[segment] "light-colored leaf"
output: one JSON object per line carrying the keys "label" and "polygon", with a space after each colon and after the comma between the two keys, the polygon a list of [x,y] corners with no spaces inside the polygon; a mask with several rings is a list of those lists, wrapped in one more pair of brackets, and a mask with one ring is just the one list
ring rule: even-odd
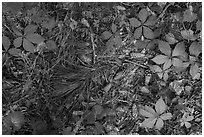
{"label": "light-colored leaf", "polygon": [[140,91],[143,93],[150,93],[149,89],[145,86],[144,86],[142,87],[141,87]]}
{"label": "light-colored leaf", "polygon": [[169,69],[170,68],[172,64],[172,60],[170,59],[168,59],[164,64],[163,66],[163,70]]}
{"label": "light-colored leaf", "polygon": [[102,34],[102,38],[106,40],[110,38],[112,35],[112,33],[108,31],[104,31]]}
{"label": "light-colored leaf", "polygon": [[156,102],[155,107],[157,113],[160,114],[161,114],[166,111],[167,107],[165,103],[166,102],[164,102],[162,97],[160,97],[160,99]]}
{"label": "light-colored leaf", "polygon": [[15,126],[19,128],[23,125],[25,121],[24,120],[24,114],[23,116],[22,112],[18,111],[11,113],[11,121]]}
{"label": "light-colored leaf", "polygon": [[162,72],[162,69],[157,65],[151,65],[150,67],[151,71],[156,72]]}
{"label": "light-colored leaf", "polygon": [[142,35],[142,27],[140,27],[136,29],[134,33],[134,35],[135,39],[139,39]]}
{"label": "light-colored leaf", "polygon": [[168,72],[165,71],[163,74],[163,80],[166,81],[168,80]]}
{"label": "light-colored leaf", "polygon": [[164,120],[168,120],[172,118],[172,114],[170,113],[165,113],[161,115],[160,118]]}
{"label": "light-colored leaf", "polygon": [[191,126],[192,125],[188,122],[185,122],[185,124],[186,128],[190,128]]}
{"label": "light-colored leaf", "polygon": [[146,37],[148,39],[154,39],[154,32],[149,28],[145,26],[143,26],[143,31],[144,37]]}
{"label": "light-colored leaf", "polygon": [[[54,16],[52,19],[51,17],[48,21],[44,21],[42,24],[42,26],[50,30],[55,27],[56,23]],[[82,23],[84,23],[83,21]]]}
{"label": "light-colored leaf", "polygon": [[176,56],[180,57],[187,58],[187,53],[185,51],[185,46],[184,42],[181,42],[177,44],[172,53],[172,56]]}
{"label": "light-colored leaf", "polygon": [[154,116],[156,114],[155,110],[151,107],[146,105],[144,107],[145,110],[153,114]]}
{"label": "light-colored leaf", "polygon": [[37,29],[37,25],[33,25],[31,24],[27,26],[26,27],[24,30],[25,35],[29,34],[33,34]]}
{"label": "light-colored leaf", "polygon": [[141,127],[144,127],[153,128],[157,119],[158,118],[151,118],[153,117],[146,119],[142,122]]}
{"label": "light-colored leaf", "polygon": [[151,60],[158,64],[162,64],[169,60],[168,56],[162,55],[158,55]]}
{"label": "light-colored leaf", "polygon": [[112,24],[111,29],[113,33],[116,33],[117,29],[117,25],[113,23]]}
{"label": "light-colored leaf", "polygon": [[44,41],[44,38],[40,35],[36,33],[32,33],[34,34],[30,34],[26,35],[26,39],[35,44],[38,44]]}
{"label": "light-colored leaf", "polygon": [[13,55],[11,56],[19,57],[21,53],[21,50],[20,49],[12,48],[8,50],[9,54]]}
{"label": "light-colored leaf", "polygon": [[144,8],[142,9],[141,9],[138,16],[142,23],[144,23],[146,20],[149,14],[149,12]]}
{"label": "light-colored leaf", "polygon": [[192,121],[194,118],[194,116],[187,116],[186,121]]}
{"label": "light-colored leaf", "polygon": [[194,41],[189,48],[189,51],[191,55],[195,55],[197,57],[202,51],[202,45],[195,41]]}
{"label": "light-colored leaf", "polygon": [[139,53],[130,53],[130,56],[133,58],[141,58],[145,56],[145,54]]}
{"label": "light-colored leaf", "polygon": [[23,48],[27,51],[32,52],[30,53],[34,53],[36,48],[31,42],[26,39],[24,39],[23,42]]}
{"label": "light-colored leaf", "polygon": [[184,11],[184,15],[182,16],[184,16],[183,21],[186,22],[184,21],[191,22],[192,22],[197,19],[197,14],[193,13],[190,9],[186,9],[188,10]]}
{"label": "light-colored leaf", "polygon": [[202,23],[199,19],[196,23],[196,28],[197,30],[201,30],[202,32]]}
{"label": "light-colored leaf", "polygon": [[[144,108],[141,108],[139,111],[140,115],[142,115],[142,116],[151,118],[152,116],[154,119],[155,115],[156,114],[153,114],[151,109],[148,107]],[[146,111],[146,109],[147,109],[147,110]],[[149,112],[150,111],[152,112]]]}
{"label": "light-colored leaf", "polygon": [[183,64],[182,60],[181,60],[177,58],[172,58],[172,62],[173,66],[178,67],[182,67],[183,65]]}
{"label": "light-colored leaf", "polygon": [[181,34],[184,39],[191,40],[195,40],[196,38],[193,33],[193,31],[189,29],[190,30],[183,30],[182,29]]}
{"label": "light-colored leaf", "polygon": [[190,75],[191,75],[194,80],[196,76],[199,71],[199,68],[197,64],[195,64],[191,66],[190,69]]}
{"label": "light-colored leaf", "polygon": [[13,45],[17,48],[21,46],[22,44],[22,39],[23,41],[22,37],[19,37],[15,39],[13,44],[15,44]]}
{"label": "light-colored leaf", "polygon": [[111,89],[112,85],[112,83],[110,83],[106,85],[103,89],[106,93],[107,92]]}
{"label": "light-colored leaf", "polygon": [[10,39],[8,37],[4,36],[2,38],[2,42],[3,46],[6,51],[9,49],[11,42],[10,44]]}
{"label": "light-colored leaf", "polygon": [[130,18],[129,21],[130,21],[130,25],[134,27],[138,27],[142,24],[141,23],[138,19],[134,18]]}
{"label": "light-colored leaf", "polygon": [[169,56],[171,55],[171,50],[170,46],[167,42],[159,40],[158,42],[159,50],[166,55]]}
{"label": "light-colored leaf", "polygon": [[160,118],[158,118],[155,126],[157,128],[155,129],[161,130],[162,126],[163,128],[164,123],[162,119]]}
{"label": "light-colored leaf", "polygon": [[165,35],[165,37],[169,44],[174,44],[178,42],[178,39],[177,41],[172,33],[169,33]]}

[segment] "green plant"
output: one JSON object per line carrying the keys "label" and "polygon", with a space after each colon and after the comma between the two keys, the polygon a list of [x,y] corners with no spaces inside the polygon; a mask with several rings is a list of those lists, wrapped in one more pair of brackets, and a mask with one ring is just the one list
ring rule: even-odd
{"label": "green plant", "polygon": [[142,122],[141,126],[143,127],[154,128],[154,127],[160,131],[164,124],[163,120],[164,121],[172,118],[172,114],[170,113],[164,113],[167,109],[167,107],[165,103],[162,98],[162,97],[156,102],[155,106],[155,110],[151,107],[147,106],[147,105],[143,107],[139,110],[139,112],[142,116],[146,117],[144,121]]}
{"label": "green plant", "polygon": [[179,119],[180,123],[180,126],[184,126],[184,124],[186,128],[190,128],[191,127],[191,123],[188,122],[191,121],[194,119],[194,116],[190,116],[186,113],[184,113],[184,114],[180,120]]}
{"label": "green plant", "polygon": [[164,71],[165,70],[171,67],[172,65],[176,67],[182,67],[183,65],[183,60],[186,60],[187,58],[187,53],[185,51],[185,46],[184,42],[178,42],[173,51],[171,50],[170,46],[167,42],[159,40],[158,42],[159,50],[164,54],[160,54],[153,58],[152,61],[153,61],[157,64],[164,64],[163,67]]}

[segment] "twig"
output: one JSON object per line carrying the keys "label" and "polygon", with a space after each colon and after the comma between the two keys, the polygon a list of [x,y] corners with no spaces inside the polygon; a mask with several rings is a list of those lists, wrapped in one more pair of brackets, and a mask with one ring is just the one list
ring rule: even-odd
{"label": "twig", "polygon": [[92,30],[91,31],[91,39],[93,52],[93,63],[95,64],[96,55],[95,53],[95,49],[96,43],[95,45],[94,40]]}
{"label": "twig", "polygon": [[124,61],[131,63],[144,68],[148,68],[148,66],[143,65],[136,62],[130,61],[126,59]]}

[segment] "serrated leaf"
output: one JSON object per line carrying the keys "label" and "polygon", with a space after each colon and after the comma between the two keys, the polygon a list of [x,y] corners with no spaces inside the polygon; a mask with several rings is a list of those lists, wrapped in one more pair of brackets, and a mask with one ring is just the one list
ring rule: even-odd
{"label": "serrated leaf", "polygon": [[102,38],[106,40],[110,38],[113,34],[112,33],[108,31],[104,31],[102,34]]}
{"label": "serrated leaf", "polygon": [[11,56],[19,57],[21,53],[21,50],[20,49],[12,48],[8,50],[9,54],[13,55]]}
{"label": "serrated leaf", "polygon": [[184,16],[183,14],[184,18],[183,19],[184,23],[185,21],[190,22],[192,22],[197,19],[197,14],[193,13],[190,9],[188,9],[184,12]]}
{"label": "serrated leaf", "polygon": [[10,39],[8,37],[4,36],[2,38],[2,42],[3,46],[6,51],[9,49],[11,42],[10,44]]}
{"label": "serrated leaf", "polygon": [[171,67],[172,63],[172,61],[173,60],[169,59],[164,63],[163,68],[163,70],[165,70]]}
{"label": "serrated leaf", "polygon": [[142,24],[141,23],[138,19],[134,18],[130,18],[129,21],[130,21],[130,25],[134,27],[138,27]]}
{"label": "serrated leaf", "polygon": [[117,29],[117,25],[113,23],[112,24],[111,29],[113,33],[116,33]]}
{"label": "serrated leaf", "polygon": [[26,27],[24,30],[25,35],[29,34],[33,34],[37,29],[37,25],[33,25],[31,24],[27,26]]}
{"label": "serrated leaf", "polygon": [[51,40],[48,40],[46,43],[46,45],[48,49],[49,50],[53,50],[57,49],[57,45],[56,45],[55,41]]}
{"label": "serrated leaf", "polygon": [[172,33],[169,33],[165,35],[165,37],[169,44],[174,44],[178,42],[178,39],[177,41]]}
{"label": "serrated leaf", "polygon": [[146,119],[141,123],[141,127],[144,127],[153,128],[157,119],[158,118],[151,118],[153,117]]}
{"label": "serrated leaf", "polygon": [[187,40],[195,40],[196,38],[193,33],[193,31],[189,29],[190,30],[182,30],[181,33],[182,37]]}
{"label": "serrated leaf", "polygon": [[163,114],[159,117],[163,120],[168,120],[172,118],[172,114],[170,113],[165,113]]}
{"label": "serrated leaf", "polygon": [[162,96],[156,103],[155,106],[156,112],[159,114],[161,114],[166,111],[167,107],[164,101],[163,100]]}
{"label": "serrated leaf", "polygon": [[169,60],[169,58],[167,56],[163,55],[158,55],[151,60],[158,64],[162,64]]}
{"label": "serrated leaf", "polygon": [[15,44],[13,45],[17,48],[21,46],[22,44],[23,38],[21,37],[19,37],[15,39],[13,44]]}
{"label": "serrated leaf", "polygon": [[142,27],[137,28],[134,32],[134,35],[135,39],[139,39],[142,35]]}
{"label": "serrated leaf", "polygon": [[[153,111],[148,107],[149,106],[145,106],[145,108],[141,108],[139,111],[140,115],[142,115],[142,116],[151,118],[152,116],[154,118],[155,117],[155,113],[154,114],[152,113],[154,111],[155,112],[154,109]],[[147,110],[146,111],[146,109],[147,109]],[[149,113],[149,111],[150,111],[150,112]]]}
{"label": "serrated leaf", "polygon": [[146,37],[148,39],[154,39],[154,32],[149,28],[145,26],[143,26],[143,33],[144,37]]}
{"label": "serrated leaf", "polygon": [[190,69],[190,75],[191,75],[194,80],[196,76],[199,71],[199,68],[197,64],[195,64],[191,66]]}
{"label": "serrated leaf", "polygon": [[27,51],[32,52],[30,53],[34,53],[36,48],[31,42],[26,39],[24,39],[23,42],[23,48]]}
{"label": "serrated leaf", "polygon": [[157,128],[155,129],[161,130],[162,126],[163,128],[164,123],[162,119],[160,118],[158,118],[155,126]]}
{"label": "serrated leaf", "polygon": [[167,42],[159,40],[158,42],[159,50],[166,55],[169,56],[171,55],[171,50],[170,46]]}
{"label": "serrated leaf", "polygon": [[202,52],[202,48],[201,44],[197,43],[199,42],[194,41],[189,48],[189,51],[191,55],[195,55],[196,57]]}
{"label": "serrated leaf", "polygon": [[144,23],[146,20],[149,14],[149,12],[144,8],[142,9],[141,9],[138,16],[142,23]]}
{"label": "serrated leaf", "polygon": [[36,33],[32,34],[30,34],[26,35],[26,39],[35,44],[38,44],[44,41],[44,38],[40,35]]}
{"label": "serrated leaf", "polygon": [[185,46],[184,42],[181,42],[177,44],[172,53],[172,56],[176,56],[180,57],[187,58],[187,53],[185,51]]}

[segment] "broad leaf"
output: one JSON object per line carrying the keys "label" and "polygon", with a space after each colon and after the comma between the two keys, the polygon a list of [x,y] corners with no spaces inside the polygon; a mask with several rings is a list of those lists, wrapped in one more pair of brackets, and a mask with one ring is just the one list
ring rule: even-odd
{"label": "broad leaf", "polygon": [[191,66],[190,69],[190,75],[191,75],[194,80],[197,74],[198,72],[199,74],[199,68],[197,64],[195,64]]}
{"label": "broad leaf", "polygon": [[13,45],[17,48],[21,46],[22,44],[23,38],[21,37],[19,37],[15,39],[13,44],[15,44]]}
{"label": "broad leaf", "polygon": [[184,42],[181,42],[177,44],[172,53],[172,56],[176,56],[180,57],[187,58],[187,53],[185,51],[185,46]]}
{"label": "broad leaf", "polygon": [[191,126],[192,125],[188,122],[185,122],[185,124],[186,128],[190,128]]}
{"label": "broad leaf", "polygon": [[197,43],[199,42],[194,41],[189,48],[189,51],[191,55],[195,55],[196,57],[202,52],[202,48],[201,44]]}
{"label": "broad leaf", "polygon": [[4,36],[2,38],[2,42],[3,46],[6,51],[9,49],[11,42],[10,44],[10,39],[8,37]]}
{"label": "broad leaf", "polygon": [[[140,114],[145,117],[151,117],[149,118],[153,117],[154,119],[155,115],[153,112],[155,111],[153,110],[147,106],[144,106],[147,108],[141,108],[139,111]],[[149,113],[149,111],[150,111],[150,112]]]}
{"label": "broad leaf", "polygon": [[102,38],[106,40],[110,38],[112,35],[112,33],[108,31],[104,31],[102,34]]}
{"label": "broad leaf", "polygon": [[145,105],[144,109],[152,114],[154,114],[155,116],[156,113],[154,109],[152,107]]}
{"label": "broad leaf", "polygon": [[163,127],[164,123],[162,119],[160,118],[158,118],[155,126],[157,130],[158,129],[159,130]]}
{"label": "broad leaf", "polygon": [[146,9],[142,8],[144,9],[141,9],[138,16],[142,23],[144,23],[146,20],[149,14],[149,13]]}
{"label": "broad leaf", "polygon": [[130,23],[131,26],[135,27],[139,27],[141,24],[141,23],[138,19],[134,18],[130,18],[132,19],[129,19]]}
{"label": "broad leaf", "polygon": [[12,48],[8,50],[9,54],[13,55],[11,56],[19,57],[21,53],[21,50],[20,49]]}
{"label": "broad leaf", "polygon": [[165,113],[163,114],[159,117],[163,120],[168,120],[172,118],[172,114],[170,113]]}
{"label": "broad leaf", "polygon": [[162,97],[156,102],[155,106],[156,112],[159,114],[161,114],[166,111],[167,107],[165,103],[162,98]]}
{"label": "broad leaf", "polygon": [[95,112],[96,115],[101,113],[103,109],[104,108],[100,105],[95,105],[93,108]]}
{"label": "broad leaf", "polygon": [[63,135],[73,135],[73,132],[71,130],[73,129],[70,127],[66,127],[68,128],[64,128],[62,132]]}
{"label": "broad leaf", "polygon": [[169,60],[169,58],[167,56],[163,55],[158,55],[151,60],[158,64],[162,64]]}
{"label": "broad leaf", "polygon": [[26,35],[26,39],[33,43],[38,44],[44,41],[44,38],[40,35],[36,33],[32,34],[30,34]]}
{"label": "broad leaf", "polygon": [[167,42],[159,40],[158,42],[159,50],[166,55],[170,56],[171,54],[171,50],[170,46]]}
{"label": "broad leaf", "polygon": [[172,33],[169,33],[165,35],[165,37],[169,44],[174,44],[178,42],[178,39],[177,41]]}
{"label": "broad leaf", "polygon": [[158,118],[154,118],[150,117],[152,118],[148,118],[143,121],[141,125],[141,127],[144,127],[153,128],[157,119]]}
{"label": "broad leaf", "polygon": [[166,70],[163,74],[163,80],[166,81],[168,80],[168,72]]}
{"label": "broad leaf", "polygon": [[53,50],[57,49],[57,47],[56,43],[52,40],[48,40],[46,43],[46,45],[48,49],[49,50]]}
{"label": "broad leaf", "polygon": [[[56,23],[55,18],[52,18],[47,21],[44,21],[42,24],[42,26],[50,30],[55,27]],[[85,24],[85,21],[82,23]]]}
{"label": "broad leaf", "polygon": [[186,119],[186,121],[192,121],[194,118],[194,116],[188,116]]}
{"label": "broad leaf", "polygon": [[163,66],[163,70],[169,69],[170,68],[172,64],[172,60],[170,59],[168,59],[164,64]]}
{"label": "broad leaf", "polygon": [[156,72],[162,72],[162,69],[157,65],[153,65],[151,66],[150,67],[151,71]]}
{"label": "broad leaf", "polygon": [[33,34],[37,29],[37,25],[31,25],[31,24],[27,26],[26,27],[24,30],[25,35],[29,34]]}
{"label": "broad leaf", "polygon": [[145,86],[144,86],[142,87],[141,87],[140,91],[143,93],[150,93],[149,89]]}
{"label": "broad leaf", "polygon": [[190,9],[188,9],[184,12],[184,16],[183,14],[184,18],[183,19],[184,23],[185,21],[190,22],[192,22],[197,19],[197,14],[193,13]]}
{"label": "broad leaf", "polygon": [[18,128],[19,128],[23,125],[25,121],[24,120],[24,114],[23,116],[22,112],[18,111],[11,113],[11,122]]}
{"label": "broad leaf", "polygon": [[196,23],[196,28],[197,30],[201,30],[202,32],[202,23],[199,19]]}
{"label": "broad leaf", "polygon": [[155,16],[150,16],[146,22],[143,24],[146,26],[151,26],[155,25],[155,24],[157,21],[157,17]]}
{"label": "broad leaf", "polygon": [[112,24],[111,29],[113,33],[116,33],[117,29],[117,25],[113,23]]}
{"label": "broad leaf", "polygon": [[122,45],[122,40],[120,36],[116,36],[115,38],[115,42],[117,46],[117,48],[121,47]]}
{"label": "broad leaf", "polygon": [[177,58],[173,58],[172,61],[173,66],[178,67],[182,67],[183,65],[183,64],[182,60],[181,60]]}
{"label": "broad leaf", "polygon": [[182,30],[181,33],[182,37],[187,40],[195,40],[196,38],[193,33],[193,31],[189,29],[190,30]]}
{"label": "broad leaf", "polygon": [[150,28],[143,26],[143,31],[144,37],[146,37],[148,39],[153,39],[154,37],[154,33]]}
{"label": "broad leaf", "polygon": [[136,29],[134,33],[134,35],[135,39],[139,39],[142,35],[142,27],[140,27]]}
{"label": "broad leaf", "polygon": [[23,42],[23,48],[27,51],[32,52],[30,53],[34,53],[36,48],[31,42],[26,39],[24,39]]}

